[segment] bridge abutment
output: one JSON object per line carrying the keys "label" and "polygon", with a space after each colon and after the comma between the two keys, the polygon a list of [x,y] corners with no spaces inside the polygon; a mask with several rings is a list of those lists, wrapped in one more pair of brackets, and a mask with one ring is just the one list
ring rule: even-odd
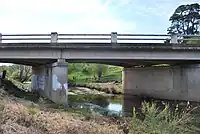
{"label": "bridge abutment", "polygon": [[68,68],[67,67],[67,63],[63,60],[58,60],[58,62],[56,62],[50,65],[48,65],[37,67],[33,67],[32,86],[32,90],[35,91],[39,92],[42,95],[48,98],[54,102],[60,104],[67,104],[68,98],[67,92],[68,94],[67,72]]}
{"label": "bridge abutment", "polygon": [[161,67],[157,67],[135,68],[126,68],[125,67],[123,77],[124,75],[124,84],[123,82],[124,93],[130,95],[139,95],[153,97],[162,99],[175,100],[183,100],[196,101],[200,101],[200,65],[180,65],[182,66]]}

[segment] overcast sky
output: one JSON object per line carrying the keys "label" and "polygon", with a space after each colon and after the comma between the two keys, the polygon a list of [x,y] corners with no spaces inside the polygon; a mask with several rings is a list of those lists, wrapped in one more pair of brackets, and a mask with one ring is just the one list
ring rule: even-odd
{"label": "overcast sky", "polygon": [[198,2],[200,0],[0,0],[0,31],[2,34],[9,33],[49,33],[55,31],[61,33],[109,33],[113,31],[115,32],[122,33],[166,33],[166,30],[169,25],[169,18],[177,7],[182,4]]}

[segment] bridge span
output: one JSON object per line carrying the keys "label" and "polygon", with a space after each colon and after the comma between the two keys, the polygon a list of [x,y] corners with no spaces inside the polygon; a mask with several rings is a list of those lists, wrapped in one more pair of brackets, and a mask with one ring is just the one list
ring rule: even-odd
{"label": "bridge span", "polygon": [[[123,86],[125,94],[140,95],[144,95],[163,99],[182,100],[200,101],[200,65],[199,67],[200,59],[200,44],[195,45],[187,44],[187,40],[197,40],[192,38],[196,36],[146,34],[117,34],[115,31],[110,34],[60,34],[53,32],[50,34],[0,34],[0,62],[5,62],[29,65],[33,67],[32,89],[37,91],[51,99],[53,101],[59,103],[67,103],[67,91],[68,87],[67,80],[67,62],[82,62],[99,63],[123,66],[124,67],[123,76]],[[164,67],[158,67],[152,66],[158,64],[169,64],[172,66]]]}

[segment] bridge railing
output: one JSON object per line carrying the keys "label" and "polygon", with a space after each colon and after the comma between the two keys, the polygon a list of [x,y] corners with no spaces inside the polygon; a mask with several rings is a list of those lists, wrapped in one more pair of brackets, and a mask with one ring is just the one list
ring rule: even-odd
{"label": "bridge railing", "polygon": [[[58,34],[57,32],[53,32],[50,34],[1,34],[0,32],[0,43],[8,42],[8,43],[13,41],[18,42],[26,42],[45,41],[53,43],[61,42],[59,41],[66,42],[72,41],[74,42],[81,41],[82,43],[93,42],[98,43],[102,41],[108,41],[111,43],[117,43],[121,41],[127,41],[128,43],[132,41],[149,41],[147,42],[154,41],[161,41],[175,44],[180,43],[184,41],[191,40],[200,40],[200,36],[194,35],[180,35],[160,34],[118,34],[117,32],[113,32],[110,34]],[[199,37],[199,38],[195,38],[198,37]]]}

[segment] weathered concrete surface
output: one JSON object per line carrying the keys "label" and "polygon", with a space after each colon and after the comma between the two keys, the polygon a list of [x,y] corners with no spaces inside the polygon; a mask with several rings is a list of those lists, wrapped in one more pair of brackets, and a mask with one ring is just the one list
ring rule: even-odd
{"label": "weathered concrete surface", "polygon": [[51,100],[57,103],[66,104],[67,104],[68,96],[68,89],[67,76],[68,72],[67,63],[63,61],[59,61],[59,62],[54,63],[51,68],[47,69],[49,70],[48,81],[48,86],[46,87],[50,87],[46,89],[47,93],[47,94]]}
{"label": "weathered concrete surface", "polygon": [[59,61],[51,65],[40,66],[38,67],[33,67],[32,86],[32,90],[35,91],[39,92],[42,95],[48,98],[54,102],[60,104],[67,104],[67,99],[68,101],[67,94],[68,87],[67,78],[67,63],[63,60],[61,61]]}
{"label": "weathered concrete surface", "polygon": [[36,66],[32,67],[32,85],[31,87],[32,91],[39,91],[37,92],[41,91],[39,90],[44,91],[45,87],[45,70],[46,72],[45,68],[46,70],[45,66]]}
{"label": "weathered concrete surface", "polygon": [[124,81],[123,86],[125,95],[126,94],[139,95],[143,95],[153,97],[164,99],[175,100],[185,100],[196,101],[200,101],[200,66],[198,65],[192,65],[190,66],[185,66],[163,67],[158,67],[136,68],[125,68],[124,71]]}
{"label": "weathered concrete surface", "polygon": [[116,65],[126,67],[131,67],[139,65],[151,66],[157,64],[178,64],[181,62],[191,62],[188,64],[200,63],[200,45],[192,45],[176,44],[154,43],[94,43],[1,43],[0,48],[0,62],[9,63],[13,63],[26,65],[33,66],[37,66],[55,63],[57,59],[65,59],[69,62],[87,62],[108,64],[112,65]]}

